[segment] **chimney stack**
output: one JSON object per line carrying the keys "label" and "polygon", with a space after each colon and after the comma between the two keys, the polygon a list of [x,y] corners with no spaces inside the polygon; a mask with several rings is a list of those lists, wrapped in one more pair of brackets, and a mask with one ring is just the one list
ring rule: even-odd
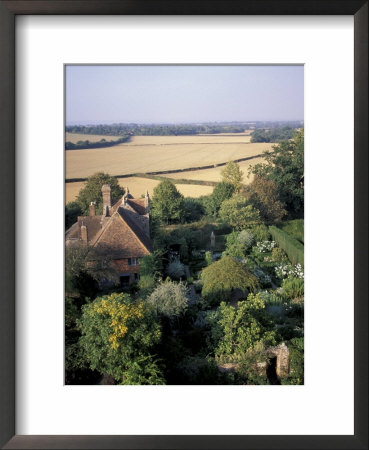
{"label": "chimney stack", "polygon": [[104,215],[106,215],[107,216],[111,207],[111,189],[110,185],[106,184],[102,186],[103,204],[103,209]]}
{"label": "chimney stack", "polygon": [[145,199],[145,203],[146,213],[149,213],[149,199],[150,201],[148,190],[146,190]]}
{"label": "chimney stack", "polygon": [[95,202],[91,202],[89,208],[89,212],[90,216],[95,216],[96,214]]}
{"label": "chimney stack", "polygon": [[81,235],[81,239],[83,243],[83,244],[87,246],[87,228],[84,224],[83,221],[80,228]]}

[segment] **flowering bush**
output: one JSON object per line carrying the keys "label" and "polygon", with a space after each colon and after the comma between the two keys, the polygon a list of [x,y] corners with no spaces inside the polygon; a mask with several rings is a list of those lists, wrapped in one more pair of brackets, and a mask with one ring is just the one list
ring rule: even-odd
{"label": "flowering bush", "polygon": [[274,247],[276,247],[276,242],[274,241],[264,241],[260,242],[257,242],[256,247],[253,248],[258,252],[261,253],[271,252]]}
{"label": "flowering bush", "polygon": [[275,272],[277,277],[281,279],[288,278],[286,277],[292,276],[296,278],[300,278],[302,279],[304,278],[304,274],[302,266],[298,264],[294,266],[290,264],[279,264],[279,265],[275,267]]}

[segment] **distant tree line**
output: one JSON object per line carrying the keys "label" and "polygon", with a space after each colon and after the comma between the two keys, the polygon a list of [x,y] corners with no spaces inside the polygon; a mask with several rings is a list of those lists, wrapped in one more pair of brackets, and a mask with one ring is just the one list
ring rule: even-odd
{"label": "distant tree line", "polygon": [[65,150],[74,150],[85,149],[98,148],[109,147],[122,143],[129,141],[130,137],[131,136],[122,136],[122,137],[116,140],[112,140],[108,141],[104,139],[102,139],[99,141],[95,142],[91,142],[88,140],[81,140],[76,143],[71,143],[73,142],[67,141],[65,144]]}
{"label": "distant tree line", "polygon": [[126,124],[111,124],[109,125],[72,126],[66,126],[66,132],[74,133],[87,134],[114,135],[161,135],[165,136],[178,135],[215,134],[216,133],[241,133],[250,127],[246,124],[241,124],[233,125],[229,124],[199,125],[148,125]]}
{"label": "distant tree line", "polygon": [[274,142],[280,142],[286,140],[292,139],[295,129],[289,126],[284,126],[282,127],[276,127],[269,129],[257,128],[251,135],[251,142],[255,143]]}

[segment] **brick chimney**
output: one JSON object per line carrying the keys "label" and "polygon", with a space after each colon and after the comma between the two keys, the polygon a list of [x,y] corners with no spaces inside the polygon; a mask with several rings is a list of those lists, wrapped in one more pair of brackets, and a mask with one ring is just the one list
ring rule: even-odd
{"label": "brick chimney", "polygon": [[91,202],[89,206],[89,215],[91,216],[95,216],[96,214],[95,202]]}
{"label": "brick chimney", "polygon": [[106,184],[102,186],[103,204],[103,213],[106,217],[107,216],[109,215],[109,211],[111,207],[111,189],[110,185]]}
{"label": "brick chimney", "polygon": [[145,196],[145,204],[146,214],[149,213],[149,200],[150,200],[148,191],[147,189]]}
{"label": "brick chimney", "polygon": [[81,239],[83,243],[83,244],[87,246],[88,239],[87,238],[87,228],[84,224],[83,221],[80,228],[81,235]]}

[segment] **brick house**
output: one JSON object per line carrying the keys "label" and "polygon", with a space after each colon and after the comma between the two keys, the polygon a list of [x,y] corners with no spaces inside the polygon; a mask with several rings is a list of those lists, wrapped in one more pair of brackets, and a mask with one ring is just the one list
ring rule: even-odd
{"label": "brick house", "polygon": [[121,286],[126,286],[138,280],[139,274],[140,259],[144,256],[150,254],[152,250],[152,245],[149,232],[149,196],[147,192],[143,199],[135,199],[129,192],[128,187],[122,198],[112,205],[111,198],[111,186],[106,184],[102,187],[103,205],[103,215],[96,215],[94,202],[90,204],[90,216],[79,216],[77,221],[66,232],[66,246],[80,244],[96,249],[98,253],[107,254],[118,270]]}

